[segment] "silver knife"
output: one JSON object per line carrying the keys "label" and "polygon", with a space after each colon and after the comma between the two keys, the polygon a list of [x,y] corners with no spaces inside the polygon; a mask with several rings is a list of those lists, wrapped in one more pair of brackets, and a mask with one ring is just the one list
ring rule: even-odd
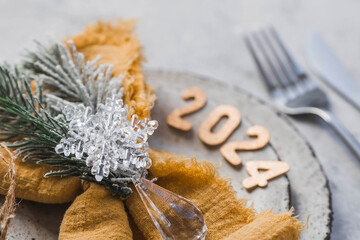
{"label": "silver knife", "polygon": [[306,51],[308,60],[311,66],[319,76],[335,90],[343,96],[347,100],[360,110],[360,88],[358,84],[343,66],[323,40],[319,34],[315,32],[311,32],[308,37],[306,45]]}

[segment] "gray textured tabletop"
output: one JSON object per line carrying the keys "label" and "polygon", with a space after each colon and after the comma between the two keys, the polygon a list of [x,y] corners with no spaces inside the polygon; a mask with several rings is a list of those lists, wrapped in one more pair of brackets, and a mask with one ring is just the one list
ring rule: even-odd
{"label": "gray textured tabletop", "polygon": [[[134,0],[130,1],[111,0],[105,1],[81,1],[61,0],[53,1],[38,0],[34,1],[0,1],[0,61],[15,62],[24,48],[31,47],[33,38],[45,38],[50,35],[61,39],[68,35],[76,34],[87,24],[99,19],[106,20],[118,18],[135,18],[139,20],[137,31],[140,39],[145,48],[144,53],[147,59],[145,67],[180,71],[192,72],[209,77],[228,84],[239,86],[266,101],[271,101],[243,42],[243,33],[247,30],[270,24],[275,26],[299,61],[305,66],[304,47],[307,34],[311,29],[317,29],[323,36],[352,74],[360,82],[360,17],[359,13],[360,2],[355,0],[332,1],[326,0],[302,1],[288,1],[284,0],[262,1],[258,0],[246,1],[204,1],[184,0],[175,2],[163,0],[147,1]],[[338,137],[319,119],[309,118],[293,119],[294,124],[312,145],[329,179],[332,196],[332,203],[334,215],[332,239],[357,239],[360,233],[360,160],[355,158]],[[331,100],[333,111],[350,130],[356,138],[360,141],[360,113],[328,88],[324,85]]]}

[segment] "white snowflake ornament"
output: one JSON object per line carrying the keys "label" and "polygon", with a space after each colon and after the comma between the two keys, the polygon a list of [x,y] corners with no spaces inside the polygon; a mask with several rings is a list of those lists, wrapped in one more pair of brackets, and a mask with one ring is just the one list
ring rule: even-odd
{"label": "white snowflake ornament", "polygon": [[55,149],[56,153],[68,156],[73,155],[77,159],[85,159],[86,165],[91,168],[91,172],[99,183],[104,177],[107,178],[112,172],[112,178],[121,178],[128,175],[123,172],[130,172],[134,175],[140,175],[143,171],[151,166],[151,162],[148,152],[148,137],[153,134],[158,125],[158,121],[146,119],[140,121],[137,115],[133,115],[131,121],[127,120],[128,111],[127,106],[124,106],[122,100],[113,98],[106,98],[105,104],[100,103],[97,108],[97,112],[93,114],[90,107],[86,107],[82,104],[74,105],[66,105],[62,111],[68,123],[69,130],[66,138],[62,139]]}

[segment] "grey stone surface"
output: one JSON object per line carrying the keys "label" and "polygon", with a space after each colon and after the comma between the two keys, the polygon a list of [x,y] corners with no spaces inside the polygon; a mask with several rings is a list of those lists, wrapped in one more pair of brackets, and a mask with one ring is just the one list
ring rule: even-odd
{"label": "grey stone surface", "polygon": [[[15,62],[23,48],[32,46],[32,38],[43,38],[48,34],[61,38],[81,31],[85,24],[101,19],[105,20],[117,18],[135,18],[139,20],[138,34],[145,48],[144,52],[148,60],[145,66],[151,68],[172,69],[178,71],[191,71],[233,85],[239,86],[267,101],[271,100],[241,39],[245,30],[270,24],[276,26],[283,38],[302,64],[306,66],[304,55],[304,43],[308,30],[313,28],[318,29],[353,75],[360,81],[360,43],[359,16],[360,2],[355,0],[337,1],[333,0],[295,1],[278,0],[268,1],[255,0],[249,1],[243,0],[211,1],[187,0],[177,1],[155,0],[151,1],[141,0],[74,1],[68,0],[47,1],[43,0],[26,1],[15,0],[11,1],[0,1],[0,61]],[[360,234],[360,163],[332,131],[318,120],[311,118],[298,118],[291,120],[312,145],[330,181],[334,216],[332,239],[356,239]],[[333,103],[333,111],[360,141],[360,113],[329,89],[325,87]]]}
{"label": "grey stone surface", "polygon": [[43,204],[24,200],[20,202],[18,207],[16,211],[16,216],[13,220],[10,226],[7,237],[8,237],[8,240],[47,240],[58,239],[59,227],[64,214],[66,210],[69,206],[69,204]]}

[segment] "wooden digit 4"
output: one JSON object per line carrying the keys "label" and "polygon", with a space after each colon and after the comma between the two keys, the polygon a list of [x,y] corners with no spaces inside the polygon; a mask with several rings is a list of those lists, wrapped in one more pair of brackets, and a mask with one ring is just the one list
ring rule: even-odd
{"label": "wooden digit 4", "polygon": [[257,150],[262,148],[266,146],[270,139],[270,135],[269,131],[265,128],[261,126],[251,126],[247,131],[247,135],[251,137],[256,137],[256,139],[248,141],[244,141],[230,142],[223,145],[220,149],[220,151],[223,157],[229,162],[234,165],[239,165],[243,162],[242,161],[241,157],[238,155],[236,151],[240,151]]}
{"label": "wooden digit 4", "polygon": [[[241,115],[238,109],[230,105],[223,105],[216,107],[200,125],[198,133],[200,140],[209,145],[214,146],[218,145],[226,141],[226,140],[235,130],[239,125],[241,121]],[[219,122],[222,117],[227,117],[227,120],[217,132],[212,132],[212,130],[217,123]]]}
{"label": "wooden digit 4", "polygon": [[189,122],[181,118],[182,116],[190,114],[197,111],[201,109],[205,106],[206,102],[206,94],[200,89],[195,87],[191,87],[183,91],[182,96],[183,99],[186,100],[193,98],[193,101],[189,104],[183,107],[176,109],[175,109],[168,115],[167,120],[167,124],[173,127],[183,131],[188,131],[192,129],[192,124]]}
{"label": "wooden digit 4", "polygon": [[[243,180],[242,185],[248,190],[249,190],[258,186],[263,187],[267,186],[268,182],[268,180],[275,178],[284,174],[289,171],[290,168],[288,164],[280,161],[250,161],[245,164],[246,169],[250,176],[250,177],[247,178]],[[260,173],[259,170],[264,170],[264,172]]]}

